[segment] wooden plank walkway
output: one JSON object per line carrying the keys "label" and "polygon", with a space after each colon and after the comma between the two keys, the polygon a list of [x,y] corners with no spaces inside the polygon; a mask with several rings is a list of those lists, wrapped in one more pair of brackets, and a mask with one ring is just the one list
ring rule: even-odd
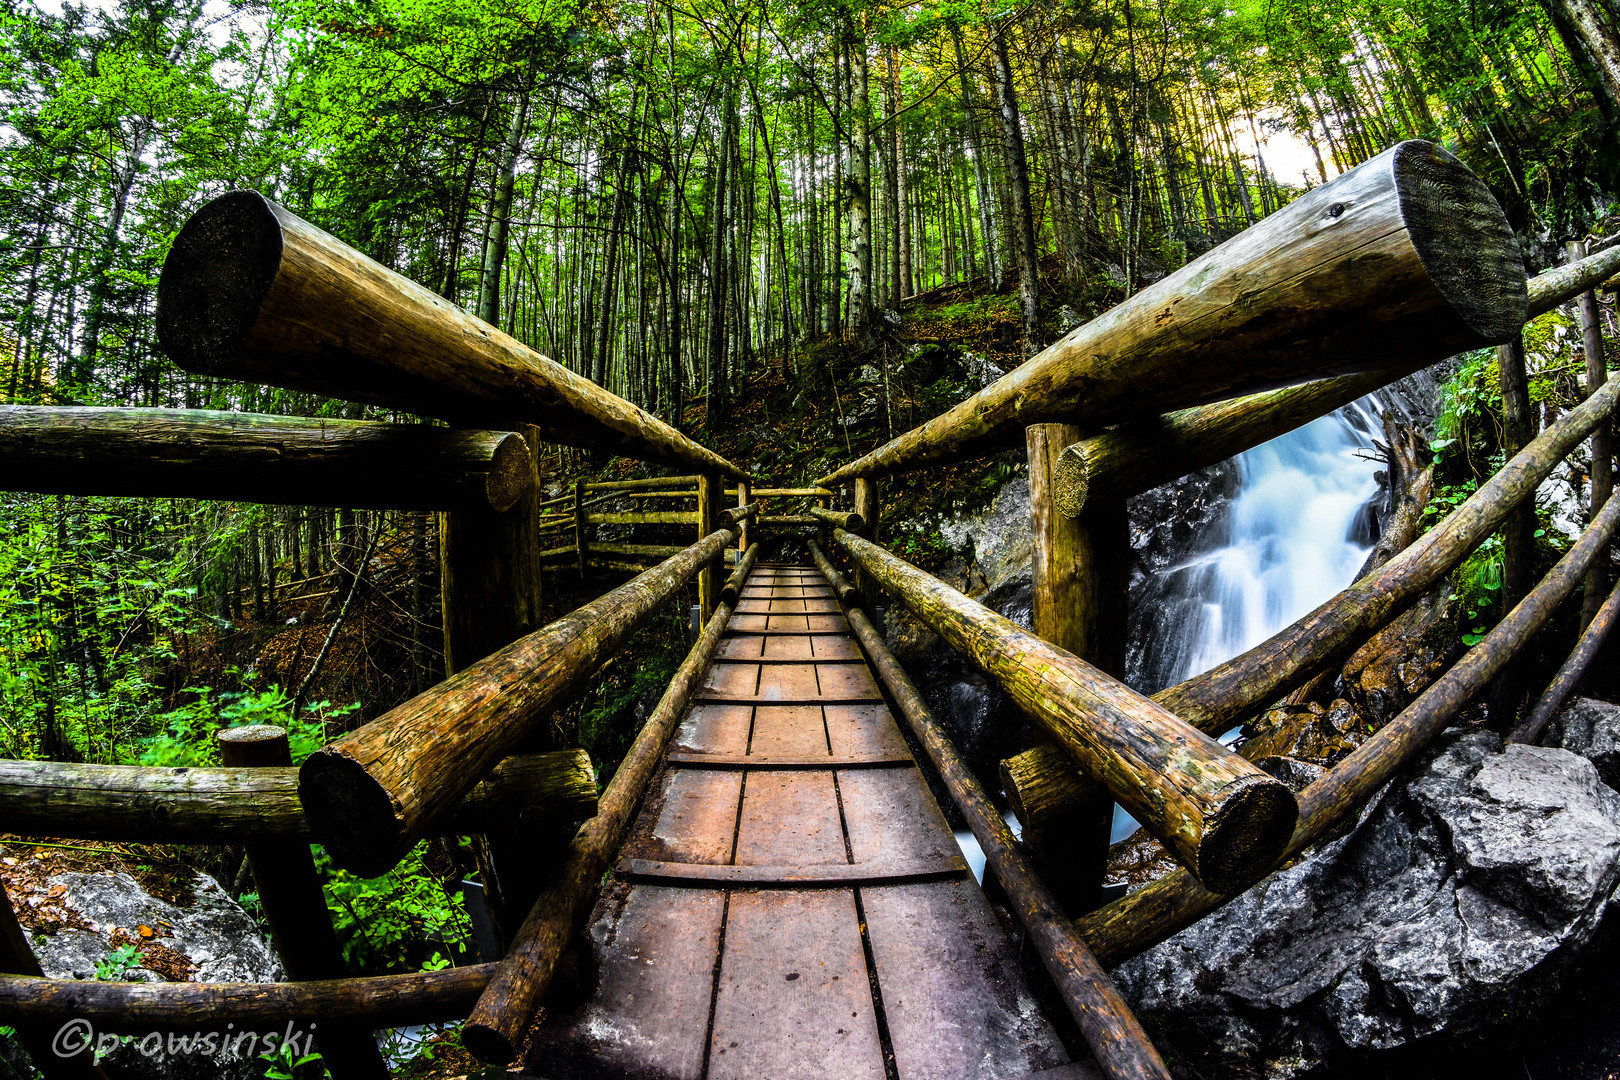
{"label": "wooden plank walkway", "polygon": [[750,576],[717,654],[589,924],[582,1000],[552,1000],[524,1068],[538,1076],[694,1080],[992,1080],[1033,1077],[1062,1080],[1096,1075],[1090,1065],[1073,1065],[1028,991],[1012,950],[970,873],[825,580],[811,567],[763,565]]}

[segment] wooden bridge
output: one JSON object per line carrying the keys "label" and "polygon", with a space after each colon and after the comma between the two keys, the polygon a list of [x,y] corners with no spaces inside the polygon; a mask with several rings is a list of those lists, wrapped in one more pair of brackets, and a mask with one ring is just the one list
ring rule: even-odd
{"label": "wooden bridge", "polygon": [[[737,465],[369,260],[254,193],[232,193],[204,207],[178,236],[159,287],[161,341],[183,367],[409,410],[458,425],[447,429],[154,410],[0,408],[0,476],[15,490],[223,498],[240,492],[292,502],[440,509],[447,680],[290,767],[284,733],[261,727],[222,732],[220,769],[176,770],[0,762],[0,821],[9,832],[245,846],[290,982],[275,984],[122,984],[43,979],[9,902],[1,905],[0,1010],[50,1077],[96,1075],[91,1055],[55,1056],[49,1038],[66,1018],[87,1018],[98,1031],[212,1030],[319,1021],[324,1061],[338,1079],[386,1075],[371,1029],[463,1017],[462,1043],[483,1060],[550,1077],[1167,1077],[1166,1068],[1104,969],[1170,936],[1333,832],[1496,677],[1582,579],[1606,564],[1620,509],[1603,486],[1620,383],[1604,384],[1601,348],[1588,350],[1587,400],[1531,440],[1444,522],[1268,643],[1150,699],[1121,684],[1125,496],[1237,453],[1459,350],[1517,340],[1523,323],[1620,272],[1620,246],[1525,282],[1518,246],[1485,186],[1438,147],[1406,142],[1317,190],[1071,335],[965,403],[806,487],[763,488]],[[1297,796],[1210,737],[1339,664],[1502,527],[1518,536],[1540,482],[1589,435],[1594,436],[1593,522],[1568,554],[1475,648],[1360,748]],[[881,477],[1022,443],[1028,448],[1034,544],[1034,631],[1004,619],[880,547]],[[505,954],[498,963],[408,975],[345,979],[307,844],[358,874],[383,873],[424,836],[473,834]],[[1049,738],[1002,767],[1025,837],[1013,834],[876,630],[866,607],[879,591],[893,597],[994,681]],[[695,578],[700,620],[696,642],[600,796],[582,753],[540,742],[549,715]],[[1099,908],[1107,819],[1116,800],[1158,837],[1183,869]],[[676,477],[587,485],[543,501],[534,464],[541,440],[602,449],[687,471]],[[557,621],[537,626],[542,566],[640,568],[657,565]],[[1536,739],[1620,609],[1617,591],[1514,738]],[[967,822],[1006,903],[1000,921],[968,870],[929,788],[932,775]],[[597,543],[593,524],[692,525],[689,547]],[[1041,1001],[1065,1010],[1093,1060],[1072,1061]],[[761,563],[763,532],[808,529],[783,542],[810,564]],[[613,512],[596,504],[605,497],[693,501],[693,508]],[[765,499],[815,503],[797,513],[763,514]],[[1510,347],[1502,367],[1510,406],[1517,391]],[[1041,964],[1033,987],[1011,941]]]}

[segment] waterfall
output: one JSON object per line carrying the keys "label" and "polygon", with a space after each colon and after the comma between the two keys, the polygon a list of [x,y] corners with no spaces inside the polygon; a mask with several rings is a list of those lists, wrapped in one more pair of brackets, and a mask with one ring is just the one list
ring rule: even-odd
{"label": "waterfall", "polygon": [[[1129,673],[1137,689],[1150,693],[1190,678],[1254,647],[1303,616],[1351,583],[1378,536],[1374,512],[1382,463],[1371,449],[1374,433],[1381,431],[1379,402],[1370,396],[1234,458],[1238,482],[1225,514],[1191,542],[1183,559],[1147,580],[1133,605],[1132,660]],[[1121,811],[1116,814],[1115,841],[1132,832],[1137,824]]]}

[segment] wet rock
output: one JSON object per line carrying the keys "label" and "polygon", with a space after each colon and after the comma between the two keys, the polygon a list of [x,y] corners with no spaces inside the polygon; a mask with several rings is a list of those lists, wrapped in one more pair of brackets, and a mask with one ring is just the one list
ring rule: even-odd
{"label": "wet rock", "polygon": [[1285,756],[1271,756],[1254,759],[1256,766],[1283,783],[1296,794],[1302,791],[1324,775],[1327,770],[1320,765]]}
{"label": "wet rock", "polygon": [[1611,788],[1620,789],[1620,706],[1595,699],[1576,697],[1554,721],[1546,739],[1546,743],[1580,755],[1590,760],[1605,783]]}
{"label": "wet rock", "polygon": [[1249,1058],[1270,1076],[1293,1077],[1345,1051],[1392,1048],[1438,1032],[1462,1032],[1517,1018],[1565,972],[1592,940],[1620,885],[1620,795],[1602,784],[1592,763],[1563,749],[1503,745],[1492,733],[1474,732],[1450,736],[1415,778],[1394,783],[1348,836],[1329,845],[1114,973],[1126,996],[1146,1018],[1189,1047]]}
{"label": "wet rock", "polygon": [[988,594],[1009,593],[1020,579],[1027,585],[1032,573],[1032,541],[1028,475],[1021,474],[1008,481],[984,510],[965,518],[940,523],[940,535],[953,549],[972,552],[974,588],[968,592],[978,600]]}
{"label": "wet rock", "polygon": [[[64,979],[96,979],[98,962],[104,964],[120,946],[132,946],[140,954],[122,975],[123,981],[272,982],[285,978],[282,966],[258,925],[211,877],[199,873],[192,884],[193,902],[182,907],[149,894],[127,873],[98,874],[73,872],[50,877],[51,886],[66,889],[61,901],[74,914],[67,925],[53,934],[32,934],[32,946],[46,977]],[[116,1076],[157,1080],[216,1080],[263,1075],[254,1047],[244,1041],[236,1055],[222,1049],[223,1026],[210,1043],[203,1032],[176,1033],[175,1039],[138,1036],[113,1048],[107,1059]]]}
{"label": "wet rock", "polygon": [[1067,334],[1074,329],[1089,321],[1070,305],[1066,304],[1060,307],[1057,313],[1059,334]]}

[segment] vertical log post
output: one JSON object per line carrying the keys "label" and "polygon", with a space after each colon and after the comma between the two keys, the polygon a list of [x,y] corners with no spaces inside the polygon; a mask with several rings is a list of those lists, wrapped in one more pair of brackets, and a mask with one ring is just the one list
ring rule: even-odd
{"label": "vertical log post", "polygon": [[[1072,425],[1044,424],[1026,428],[1033,549],[1033,630],[1038,636],[1071,652],[1118,679],[1123,676],[1126,633],[1128,544],[1124,500],[1114,496],[1088,504],[1075,519],[1059,514],[1053,498],[1052,478],[1063,448],[1080,440],[1081,431]],[[1049,822],[1025,826],[1023,837],[1044,877],[1068,914],[1076,915],[1100,906],[1113,818],[1113,800],[1102,799],[1068,810]]]}
{"label": "vertical log post", "polygon": [[586,481],[582,478],[575,481],[573,509],[577,567],[579,573],[582,578],[586,572],[588,558],[586,532],[588,522],[585,505]]}
{"label": "vertical log post", "polygon": [[[267,840],[247,844],[246,852],[265,916],[270,924],[274,944],[290,982],[343,978],[346,973],[339,944],[333,930],[308,844],[306,840]],[[385,1078],[390,1075],[369,1029],[360,1024],[325,1024],[315,1037],[320,1054],[336,1080],[363,1077]],[[284,729],[267,724],[224,729],[216,736],[222,764],[228,767],[288,767],[292,766],[288,736]]]}
{"label": "vertical log post", "polygon": [[[746,552],[751,542],[751,532],[749,519],[745,518],[739,523],[740,533],[738,548],[738,560]],[[737,507],[746,507],[750,501],[751,487],[749,480],[739,480],[737,488]]]}
{"label": "vertical log post", "polygon": [[[1498,347],[1498,363],[1503,402],[1503,439],[1506,458],[1510,459],[1524,449],[1534,436],[1534,420],[1529,393],[1522,333],[1508,343]],[[1505,615],[1523,599],[1534,585],[1535,555],[1535,500],[1527,500],[1509,514],[1503,525],[1504,555],[1504,577],[1502,593],[1502,610]],[[1504,668],[1492,685],[1489,697],[1489,714],[1492,728],[1505,733],[1513,727],[1525,693],[1523,664],[1515,660]]]}
{"label": "vertical log post", "polygon": [[[818,524],[818,545],[825,551],[830,549],[830,529],[827,523],[823,521]],[[816,501],[816,506],[821,509],[831,509],[831,499],[826,496],[817,496]]]}
{"label": "vertical log post", "polygon": [[[721,478],[713,474],[702,474],[698,480],[697,531],[699,540],[713,533],[718,527],[719,505],[723,488]],[[717,566],[711,562],[698,572],[699,607],[701,620],[700,626],[705,625],[713,615],[717,606],[721,581]]]}
{"label": "vertical log post", "polygon": [[[879,513],[879,493],[877,481],[867,477],[857,477],[853,483],[853,494],[854,512],[862,517],[864,528],[860,535],[874,543],[878,543]],[[856,589],[866,598],[869,605],[874,604],[879,596],[875,583],[865,571],[857,567],[855,578]]]}
{"label": "vertical log post", "polygon": [[[1589,290],[1577,296],[1577,307],[1585,356],[1585,396],[1593,395],[1606,381],[1606,364],[1603,335],[1595,294]],[[1594,433],[1591,440],[1590,513],[1594,518],[1613,492],[1613,441],[1610,424],[1604,423]],[[1583,629],[1589,625],[1605,602],[1604,597],[1608,589],[1608,558],[1606,554],[1594,563],[1586,578],[1580,625]],[[1570,264],[1577,263],[1585,257],[1585,242],[1577,240],[1569,243]]]}
{"label": "vertical log post", "polygon": [[[441,601],[443,609],[445,674],[448,678],[543,625],[537,514],[540,497],[538,478],[539,428],[520,429],[528,444],[531,476],[528,492],[506,513],[478,510],[452,512],[441,515]],[[546,861],[536,854],[536,838],[513,829],[492,831],[472,838],[485,894],[503,946],[523,918],[541,886],[541,869]],[[582,574],[585,563],[582,500],[582,480],[575,489],[575,525]],[[519,746],[518,753],[552,749],[549,739],[541,735]]]}

